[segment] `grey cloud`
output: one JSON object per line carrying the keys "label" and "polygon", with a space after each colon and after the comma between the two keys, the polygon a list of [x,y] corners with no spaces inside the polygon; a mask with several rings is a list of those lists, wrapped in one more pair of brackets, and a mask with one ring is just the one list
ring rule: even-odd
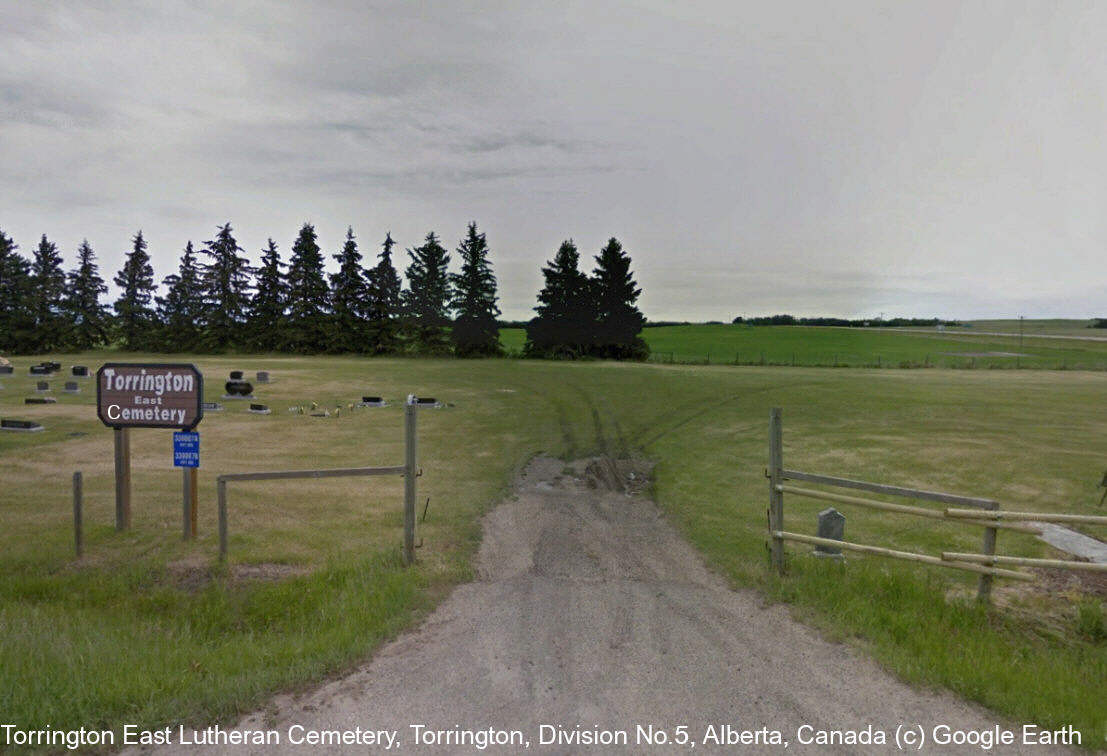
{"label": "grey cloud", "polygon": [[186,239],[208,239],[216,223],[231,219],[246,250],[259,250],[270,235],[286,248],[299,223],[311,216],[327,245],[337,244],[349,223],[364,240],[389,230],[406,247],[431,228],[454,240],[474,217],[489,234],[508,317],[526,317],[541,282],[538,269],[570,235],[589,256],[611,235],[620,236],[633,256],[647,314],[660,318],[723,318],[760,312],[827,314],[1074,315],[1104,315],[1097,290],[1107,243],[1107,148],[1101,139],[1107,71],[1106,6],[903,3],[876,9],[866,3],[583,2],[458,4],[451,2],[66,3],[1,0],[6,40],[0,48],[0,227],[27,248],[44,230],[70,251],[86,236],[112,271],[137,227],[146,229],[159,277],[170,271]]}

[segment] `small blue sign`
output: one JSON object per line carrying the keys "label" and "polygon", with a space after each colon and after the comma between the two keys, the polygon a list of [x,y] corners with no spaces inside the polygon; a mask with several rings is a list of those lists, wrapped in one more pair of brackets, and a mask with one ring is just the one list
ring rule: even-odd
{"label": "small blue sign", "polygon": [[199,432],[173,432],[173,451],[174,465],[178,467],[199,468],[200,436]]}

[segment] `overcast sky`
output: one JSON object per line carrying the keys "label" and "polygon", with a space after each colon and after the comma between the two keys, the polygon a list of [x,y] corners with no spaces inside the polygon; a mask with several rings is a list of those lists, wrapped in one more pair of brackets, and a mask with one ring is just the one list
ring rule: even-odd
{"label": "overcast sky", "polygon": [[42,232],[58,243],[69,266],[80,239],[88,237],[110,279],[138,228],[148,239],[158,279],[173,271],[185,241],[204,242],[227,220],[254,261],[270,235],[286,256],[300,224],[313,221],[328,254],[336,251],[351,224],[366,254],[375,254],[387,230],[406,249],[434,229],[452,250],[471,218],[487,233],[506,317],[530,317],[545,260],[570,236],[590,258],[612,234],[629,250],[643,294],[639,304],[651,319],[718,319],[769,313],[983,317],[1107,315],[1107,2],[912,3],[558,2],[34,2],[0,0],[0,225],[28,255]]}

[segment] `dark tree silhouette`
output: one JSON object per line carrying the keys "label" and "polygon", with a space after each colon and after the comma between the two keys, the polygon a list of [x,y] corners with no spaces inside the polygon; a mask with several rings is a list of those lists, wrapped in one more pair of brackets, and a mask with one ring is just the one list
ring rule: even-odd
{"label": "dark tree silhouette", "polygon": [[630,259],[616,238],[612,237],[596,257],[597,266],[591,279],[595,300],[597,320],[593,349],[598,356],[617,359],[645,359],[649,353],[648,346],[639,335],[646,320],[635,304],[642,291],[637,286],[630,271]]}
{"label": "dark tree silhouette", "polygon": [[100,274],[95,254],[86,238],[78,247],[76,267],[68,273],[65,297],[62,309],[69,326],[68,347],[81,352],[107,343],[110,323],[110,315],[106,306],[100,302],[100,297],[109,290]]}
{"label": "dark tree silhouette", "polygon": [[476,222],[471,222],[468,227],[467,235],[460,243],[457,251],[462,262],[461,273],[451,275],[453,290],[452,307],[456,315],[451,334],[456,354],[463,357],[474,356],[496,356],[502,354],[497,321],[500,311],[497,305],[497,283],[488,258],[489,250],[484,233],[478,233]]}
{"label": "dark tree silhouette", "polygon": [[398,347],[398,319],[400,315],[401,280],[391,260],[392,247],[395,243],[388,232],[384,240],[377,264],[367,273],[366,309],[365,314],[367,322],[367,340],[369,351],[376,354],[394,353]]}
{"label": "dark tree silhouette", "polygon": [[209,261],[201,267],[205,311],[203,340],[206,347],[214,351],[223,351],[241,345],[245,339],[244,328],[250,297],[252,271],[248,259],[238,253],[245,251],[237,244],[230,222],[218,227],[216,238],[205,242],[205,253]]}
{"label": "dark tree silhouette", "polygon": [[576,246],[571,239],[563,242],[553,260],[542,270],[546,284],[538,296],[539,305],[535,309],[538,314],[527,326],[527,340],[524,350],[528,356],[551,357],[578,357],[588,352],[596,317],[590,284],[586,275],[579,270],[579,254]]}
{"label": "dark tree silhouette", "polygon": [[32,350],[38,352],[47,352],[58,349],[64,345],[68,329],[62,310],[66,280],[62,265],[62,258],[57,249],[57,245],[49,240],[44,233],[38,246],[33,252],[31,264],[31,305],[35,324]]}
{"label": "dark tree silhouette", "polygon": [[121,290],[120,296],[114,303],[117,331],[122,347],[127,350],[138,351],[148,348],[151,344],[155,314],[150,305],[155,291],[154,274],[147,251],[147,244],[140,229],[132,240],[132,250],[127,254],[122,268],[112,280]]}
{"label": "dark tree silhouette", "polygon": [[348,227],[347,235],[342,250],[332,257],[340,264],[338,272],[330,276],[334,328],[331,337],[331,350],[338,352],[361,352],[367,349],[367,332],[365,313],[367,305],[368,287],[361,263],[362,259],[352,228]]}
{"label": "dark tree silhouette", "polygon": [[184,249],[177,272],[165,277],[162,282],[166,289],[166,297],[156,297],[159,321],[162,331],[159,347],[164,351],[175,352],[187,352],[195,350],[201,346],[203,333],[201,327],[205,317],[205,293],[201,270],[190,240]]}
{"label": "dark tree silhouette", "polygon": [[417,350],[425,353],[440,354],[449,351],[449,341],[446,328],[449,322],[450,282],[448,271],[450,256],[433,231],[428,233],[422,245],[407,251],[411,261],[405,272],[409,287],[402,294],[402,308]]}
{"label": "dark tree silhouette", "polygon": [[0,230],[0,350],[11,352],[28,352],[34,330],[34,320],[32,315],[30,265],[17,251],[18,245]]}
{"label": "dark tree silhouette", "polygon": [[304,223],[292,248],[288,276],[289,297],[287,337],[287,345],[292,351],[307,352],[323,352],[329,344],[329,289],[323,275],[323,259],[314,227],[309,223]]}
{"label": "dark tree silhouette", "polygon": [[287,335],[284,331],[288,301],[288,286],[282,269],[286,266],[281,260],[277,246],[273,240],[269,238],[261,260],[261,265],[257,272],[255,293],[251,302],[247,322],[248,343],[250,347],[264,351],[275,351],[284,348]]}

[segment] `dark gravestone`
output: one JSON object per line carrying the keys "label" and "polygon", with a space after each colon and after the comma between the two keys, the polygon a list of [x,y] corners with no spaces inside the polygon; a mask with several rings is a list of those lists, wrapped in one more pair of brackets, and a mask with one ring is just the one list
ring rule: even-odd
{"label": "dark gravestone", "polygon": [[73,377],[89,377],[89,370],[87,366],[75,365],[71,369],[71,373]]}
{"label": "dark gravestone", "polygon": [[223,411],[223,407],[221,404],[213,402],[202,402],[201,405],[202,410],[206,412],[216,412]]}
{"label": "dark gravestone", "polygon": [[270,379],[269,371],[257,371],[256,376],[256,381],[260,384],[265,383],[269,383]]}
{"label": "dark gravestone", "polygon": [[270,414],[271,410],[266,405],[258,403],[251,403],[250,405],[249,412],[257,414]]}
{"label": "dark gravestone", "polygon": [[[845,517],[834,508],[828,508],[818,513],[817,537],[840,541],[844,538]],[[830,546],[816,545],[814,554],[820,557],[839,559],[844,559],[841,550]]]}
{"label": "dark gravestone", "polygon": [[69,381],[65,383],[64,392],[69,393],[80,393],[80,387],[78,383],[74,381]]}
{"label": "dark gravestone", "polygon": [[37,422],[33,421],[10,419],[2,419],[0,422],[0,430],[26,432],[34,432],[43,430],[43,426]]}
{"label": "dark gravestone", "polygon": [[239,370],[234,370],[230,372],[229,376],[232,381],[242,381],[244,377],[243,371]]}
{"label": "dark gravestone", "polygon": [[57,362],[49,361],[45,361],[40,364],[48,368],[52,372],[58,372],[61,368],[61,363]]}
{"label": "dark gravestone", "polygon": [[49,375],[53,372],[48,366],[39,364],[41,365],[34,365],[29,368],[29,373],[32,375]]}
{"label": "dark gravestone", "polygon": [[223,398],[240,399],[252,398],[252,384],[246,381],[238,380],[230,380],[225,383],[226,394]]}
{"label": "dark gravestone", "polygon": [[10,375],[14,373],[14,366],[10,365],[0,365],[0,375],[7,374],[5,375]]}
{"label": "dark gravestone", "polygon": [[38,381],[36,385],[36,391],[42,393],[47,392],[51,390],[48,381]]}
{"label": "dark gravestone", "polygon": [[368,404],[375,403],[380,403],[383,401],[382,397],[376,396],[363,396],[361,401]]}
{"label": "dark gravestone", "polygon": [[25,399],[25,404],[51,404],[56,403],[56,399],[52,397],[29,397]]}

